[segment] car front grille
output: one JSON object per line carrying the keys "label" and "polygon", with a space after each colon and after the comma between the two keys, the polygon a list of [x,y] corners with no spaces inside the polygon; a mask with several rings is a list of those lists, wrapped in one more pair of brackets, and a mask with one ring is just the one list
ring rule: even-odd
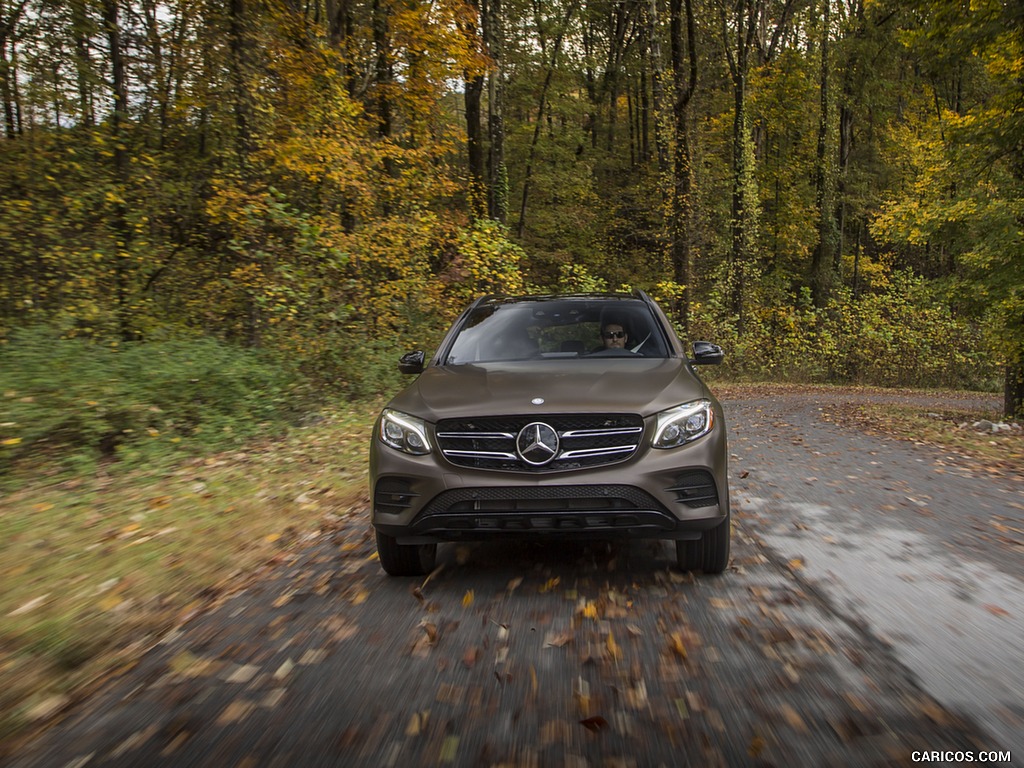
{"label": "car front grille", "polygon": [[[559,415],[492,417],[443,420],[437,423],[436,434],[442,454],[453,464],[465,467],[509,471],[550,472],[600,466],[626,460],[636,452],[643,434],[643,420],[636,414],[567,414]],[[559,450],[548,463],[538,465],[524,461],[517,449],[517,436],[525,426],[538,422],[549,425],[558,435]]]}

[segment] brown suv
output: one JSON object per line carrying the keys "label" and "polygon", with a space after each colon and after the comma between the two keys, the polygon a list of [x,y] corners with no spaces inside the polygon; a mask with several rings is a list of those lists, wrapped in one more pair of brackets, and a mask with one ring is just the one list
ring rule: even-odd
{"label": "brown suv", "polygon": [[370,453],[372,516],[380,562],[389,575],[417,575],[433,570],[438,542],[513,537],[663,538],[675,540],[678,566],[718,574],[728,565],[730,530],[726,428],[720,404],[693,370],[693,365],[721,363],[722,349],[708,342],[695,342],[689,359],[665,315],[645,293],[483,297],[463,311],[428,364],[422,351],[403,355],[399,369],[419,377],[386,405],[375,427]]}

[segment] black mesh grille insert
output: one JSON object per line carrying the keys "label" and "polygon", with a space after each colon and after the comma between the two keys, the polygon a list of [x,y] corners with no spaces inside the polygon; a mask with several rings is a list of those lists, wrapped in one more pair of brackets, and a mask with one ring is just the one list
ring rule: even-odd
{"label": "black mesh grille insert", "polygon": [[[546,414],[523,416],[497,416],[441,420],[436,427],[437,442],[446,459],[459,466],[509,471],[548,472],[599,466],[626,460],[635,453],[643,434],[643,420],[636,414]],[[549,425],[559,434],[559,451],[552,461],[541,466],[536,466],[522,460],[516,450],[516,437],[523,428],[532,422],[542,422]]]}
{"label": "black mesh grille insert", "polygon": [[653,497],[641,490],[631,486],[611,485],[602,486],[582,485],[566,485],[513,488],[480,488],[448,490],[438,495],[423,511],[422,516],[468,513],[472,512],[499,513],[583,511],[644,510],[665,511]]}
{"label": "black mesh grille insert", "polygon": [[707,470],[691,470],[677,475],[672,486],[665,490],[675,493],[678,502],[692,508],[699,508],[712,506],[718,503],[717,487],[713,476]]}
{"label": "black mesh grille insert", "polygon": [[412,506],[412,501],[418,494],[412,493],[410,481],[404,478],[396,477],[386,477],[378,480],[374,492],[373,504],[377,511],[388,513],[398,513]]}

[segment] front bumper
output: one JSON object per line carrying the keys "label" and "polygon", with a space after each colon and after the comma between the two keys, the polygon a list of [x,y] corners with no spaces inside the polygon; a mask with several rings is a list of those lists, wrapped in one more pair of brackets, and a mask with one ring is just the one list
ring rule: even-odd
{"label": "front bumper", "polygon": [[649,448],[651,424],[646,424],[644,441],[636,453],[626,461],[588,469],[535,473],[474,469],[454,466],[437,452],[417,457],[389,448],[374,437],[370,453],[372,523],[376,529],[404,544],[515,537],[695,539],[728,517],[727,441],[721,413],[712,432],[688,445],[666,450]]}

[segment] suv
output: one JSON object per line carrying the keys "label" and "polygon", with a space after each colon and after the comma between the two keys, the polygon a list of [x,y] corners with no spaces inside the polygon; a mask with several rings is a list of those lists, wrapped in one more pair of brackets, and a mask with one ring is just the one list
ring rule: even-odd
{"label": "suv", "polygon": [[722,362],[722,348],[707,342],[694,342],[690,359],[663,312],[645,293],[627,293],[482,297],[470,305],[454,323],[429,364],[421,350],[402,356],[399,370],[419,377],[389,402],[376,421],[370,452],[372,516],[380,562],[387,574],[412,576],[432,571],[438,542],[515,537],[661,538],[675,540],[679,568],[719,574],[726,568],[731,550],[726,428],[721,406],[695,372],[692,366]]}

